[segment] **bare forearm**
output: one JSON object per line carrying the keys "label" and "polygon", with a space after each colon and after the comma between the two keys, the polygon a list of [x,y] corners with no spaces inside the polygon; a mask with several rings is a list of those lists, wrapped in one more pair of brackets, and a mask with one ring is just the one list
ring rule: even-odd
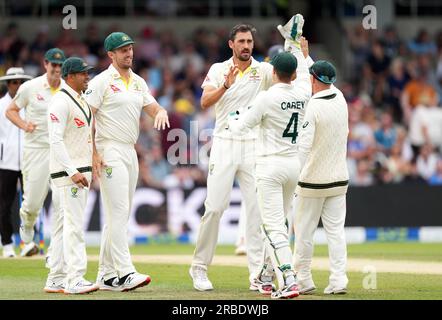
{"label": "bare forearm", "polygon": [[15,108],[13,108],[9,107],[6,111],[5,114],[8,119],[15,125],[19,128],[25,130],[26,128],[26,121],[21,118],[19,112],[20,111]]}
{"label": "bare forearm", "polygon": [[203,93],[202,97],[201,98],[201,107],[204,109],[210,107],[218,102],[226,91],[227,91],[227,89],[224,85],[220,87]]}

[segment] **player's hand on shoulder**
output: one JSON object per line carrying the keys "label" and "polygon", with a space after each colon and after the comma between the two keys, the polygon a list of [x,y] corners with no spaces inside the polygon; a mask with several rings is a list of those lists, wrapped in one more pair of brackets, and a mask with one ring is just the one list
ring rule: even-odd
{"label": "player's hand on shoulder", "polygon": [[159,130],[164,130],[166,127],[170,128],[170,125],[167,112],[165,109],[160,109],[162,110],[159,110],[155,117],[154,122],[154,128],[158,129]]}

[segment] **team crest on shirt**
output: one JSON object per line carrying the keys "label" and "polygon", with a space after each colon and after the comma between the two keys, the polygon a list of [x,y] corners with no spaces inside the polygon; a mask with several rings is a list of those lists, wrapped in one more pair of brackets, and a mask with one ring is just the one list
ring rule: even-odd
{"label": "team crest on shirt", "polygon": [[121,92],[121,90],[117,87],[115,85],[111,84],[110,87],[114,93]]}
{"label": "team crest on shirt", "polygon": [[50,113],[50,118],[52,122],[59,122],[59,119],[52,113]]}
{"label": "team crest on shirt", "polygon": [[74,121],[78,129],[79,128],[80,128],[85,126],[85,123],[81,120],[78,118],[74,118]]}
{"label": "team crest on shirt", "polygon": [[40,94],[37,94],[36,96],[37,100],[42,101],[44,101],[43,95],[42,97]]}
{"label": "team crest on shirt", "polygon": [[77,198],[78,196],[78,187],[71,187],[71,195],[73,198]]}
{"label": "team crest on shirt", "polygon": [[252,67],[254,68],[251,68],[249,77],[249,81],[253,82],[257,82],[260,81],[260,76],[258,72],[257,67]]}
{"label": "team crest on shirt", "polygon": [[106,177],[108,178],[112,178],[112,171],[113,171],[111,167],[106,167],[108,168],[105,168]]}

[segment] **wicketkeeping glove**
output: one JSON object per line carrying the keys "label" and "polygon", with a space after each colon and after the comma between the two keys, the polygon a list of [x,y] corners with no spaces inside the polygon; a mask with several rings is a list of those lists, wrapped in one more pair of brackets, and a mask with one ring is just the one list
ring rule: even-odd
{"label": "wicketkeeping glove", "polygon": [[285,40],[284,47],[285,51],[293,52],[293,50],[300,50],[301,48],[300,42],[302,34],[302,30],[304,22],[304,17],[300,14],[296,14],[283,26],[279,25],[276,27]]}

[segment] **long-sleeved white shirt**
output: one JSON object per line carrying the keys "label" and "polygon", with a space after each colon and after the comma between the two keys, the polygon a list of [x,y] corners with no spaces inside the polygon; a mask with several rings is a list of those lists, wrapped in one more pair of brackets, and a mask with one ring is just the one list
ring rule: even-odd
{"label": "long-sleeved white shirt", "polygon": [[338,195],[347,193],[349,175],[348,171],[346,157],[347,152],[348,124],[348,113],[347,104],[341,91],[333,86],[329,89],[318,92],[312,96],[308,103],[303,125],[300,133],[298,146],[300,163],[302,168],[298,185],[296,189],[296,193],[308,197],[326,197]]}
{"label": "long-sleeved white shirt", "polygon": [[236,120],[236,116],[234,113],[229,120],[229,128],[232,133],[236,135],[241,135],[258,125],[259,127],[258,141],[256,153],[257,156],[279,155],[291,155],[296,154],[296,143],[298,139],[299,130],[303,120],[307,103],[311,96],[311,90],[310,75],[308,69],[309,62],[299,50],[293,53],[297,59],[298,64],[297,69],[297,77],[291,84],[279,83],[275,84],[266,91],[261,91],[251,103],[247,111]]}
{"label": "long-sleeved white shirt", "polygon": [[[20,129],[11,122],[5,115],[6,108],[8,107],[12,100],[11,96],[7,92],[6,95],[0,99],[0,169],[16,171],[21,171],[21,166],[23,154],[23,134]],[[20,110],[20,116],[24,119],[24,110]]]}
{"label": "long-sleeved white shirt", "polygon": [[[80,95],[68,85],[63,85],[63,88],[75,99],[76,103],[63,91],[58,92],[50,102],[47,122],[48,120],[50,151],[50,169],[51,177],[57,186],[67,185],[72,183],[70,177],[79,172],[78,168],[92,167],[92,126],[93,116],[91,110],[81,95]],[[61,173],[66,172],[68,176],[53,177]]]}

